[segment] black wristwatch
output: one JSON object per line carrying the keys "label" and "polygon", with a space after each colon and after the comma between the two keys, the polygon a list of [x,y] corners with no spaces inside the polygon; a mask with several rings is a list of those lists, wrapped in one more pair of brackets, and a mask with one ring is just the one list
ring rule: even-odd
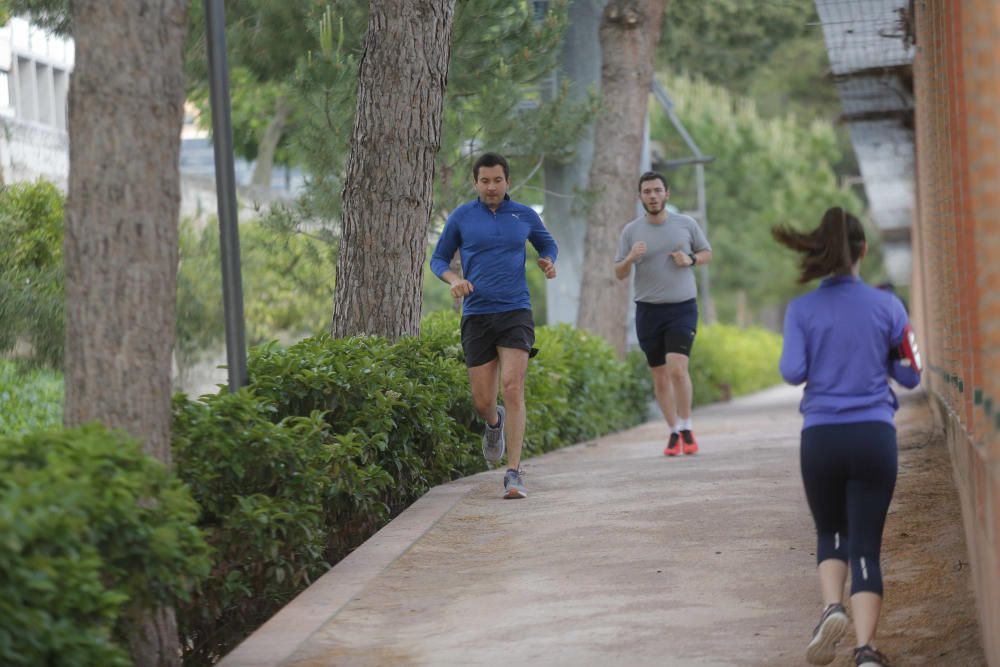
{"label": "black wristwatch", "polygon": [[697,263],[697,258],[696,254],[692,253],[689,253],[688,255],[692,261],[691,267],[692,265],[692,267],[696,265]]}

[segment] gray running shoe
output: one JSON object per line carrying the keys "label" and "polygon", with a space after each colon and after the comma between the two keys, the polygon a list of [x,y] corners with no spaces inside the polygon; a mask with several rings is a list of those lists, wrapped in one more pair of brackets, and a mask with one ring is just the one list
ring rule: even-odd
{"label": "gray running shoe", "polygon": [[504,478],[504,486],[505,492],[503,497],[506,499],[521,499],[527,497],[527,491],[519,470],[508,469]]}
{"label": "gray running shoe", "polygon": [[848,628],[849,620],[843,605],[834,602],[826,607],[816,628],[814,629],[812,639],[807,647],[806,658],[809,663],[815,665],[826,665],[832,662],[836,657],[836,645],[844,636]]}
{"label": "gray running shoe", "polygon": [[869,645],[861,646],[854,650],[855,664],[858,667],[891,667],[888,658],[883,654]]}
{"label": "gray running shoe", "polygon": [[483,454],[487,462],[495,464],[500,462],[505,452],[505,439],[504,432],[505,410],[503,406],[497,405],[497,412],[499,421],[496,427],[492,427],[487,424],[485,427],[482,440],[482,448]]}

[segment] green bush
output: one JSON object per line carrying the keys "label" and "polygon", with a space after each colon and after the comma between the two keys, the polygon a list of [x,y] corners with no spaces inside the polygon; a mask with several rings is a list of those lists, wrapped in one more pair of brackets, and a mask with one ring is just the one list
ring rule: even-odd
{"label": "green bush", "polygon": [[546,451],[635,425],[644,419],[651,396],[651,382],[648,369],[638,369],[617,359],[615,352],[604,339],[564,324],[537,329],[536,344],[540,351],[532,361],[526,382],[526,392],[528,429],[525,438],[525,451],[530,454]]}
{"label": "green bush", "polygon": [[94,424],[76,429],[43,431],[16,438],[0,438],[0,664],[13,666],[100,667],[129,664],[125,642],[139,610],[150,605],[171,605],[184,598],[199,579],[208,573],[208,549],[195,525],[198,510],[185,486],[159,462],[143,454],[134,440]]}
{"label": "green bush", "polygon": [[702,405],[750,393],[782,382],[778,367],[782,343],[781,335],[760,328],[752,327],[743,329],[730,325],[716,323],[699,328],[698,335],[691,355],[690,372],[694,390],[694,405]]}
{"label": "green bush", "polygon": [[0,352],[9,352],[20,342],[29,344],[27,349],[18,353],[34,364],[57,368],[61,366],[64,340],[64,299],[62,253],[63,239],[63,196],[53,184],[43,181],[35,183],[21,183],[0,187]]}
{"label": "green bush", "polygon": [[174,403],[174,456],[178,473],[189,486],[202,511],[199,524],[215,553],[212,575],[188,601],[178,606],[178,626],[184,641],[185,665],[211,665],[242,637],[243,628],[259,625],[329,567],[325,559],[327,520],[323,510],[332,492],[333,443],[321,413],[272,422],[275,408],[246,389],[235,394],[221,393],[194,403],[177,394]]}
{"label": "green bush", "polygon": [[63,383],[61,374],[43,369],[26,369],[14,361],[0,359],[0,437],[25,433],[34,430],[56,426],[62,422],[63,392]]}
{"label": "green bush", "polygon": [[[432,486],[485,468],[480,451],[480,423],[472,405],[460,342],[458,316],[451,312],[437,312],[423,318],[421,335],[391,344],[381,338],[365,336],[335,340],[325,335],[307,339],[285,350],[272,343],[252,350],[249,365],[251,386],[236,395],[204,396],[196,403],[178,395],[174,405],[174,446],[178,472],[203,508],[200,524],[217,554],[212,577],[178,613],[189,665],[206,665],[225,653],[331,564],[343,557]],[[528,433],[525,452],[527,456],[636,424],[644,418],[650,394],[648,369],[619,361],[604,341],[565,326],[538,328],[539,355],[533,360],[527,377]]]}

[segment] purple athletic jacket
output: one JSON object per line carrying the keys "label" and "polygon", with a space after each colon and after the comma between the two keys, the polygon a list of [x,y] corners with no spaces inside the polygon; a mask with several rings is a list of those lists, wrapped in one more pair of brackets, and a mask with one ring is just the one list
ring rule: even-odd
{"label": "purple athletic jacket", "polygon": [[890,350],[901,343],[908,317],[902,302],[892,293],[872,287],[854,276],[835,276],[822,280],[817,289],[793,300],[786,311],[783,347],[779,368],[784,380],[794,385],[807,382],[799,409],[804,416],[803,428],[817,425],[880,421],[892,424],[898,401],[887,380],[890,376],[906,388],[916,387],[921,379],[919,373],[898,360],[890,361]]}

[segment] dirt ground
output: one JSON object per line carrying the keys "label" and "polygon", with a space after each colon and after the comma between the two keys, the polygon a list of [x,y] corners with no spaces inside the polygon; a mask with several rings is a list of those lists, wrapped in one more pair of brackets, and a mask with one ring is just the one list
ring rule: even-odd
{"label": "dirt ground", "polygon": [[964,540],[960,502],[952,479],[952,468],[943,432],[936,430],[924,397],[906,402],[897,417],[899,440],[899,476],[883,539],[883,569],[886,581],[886,599],[877,643],[893,660],[895,666],[928,665],[954,667],[986,666],[979,634],[969,560]]}

